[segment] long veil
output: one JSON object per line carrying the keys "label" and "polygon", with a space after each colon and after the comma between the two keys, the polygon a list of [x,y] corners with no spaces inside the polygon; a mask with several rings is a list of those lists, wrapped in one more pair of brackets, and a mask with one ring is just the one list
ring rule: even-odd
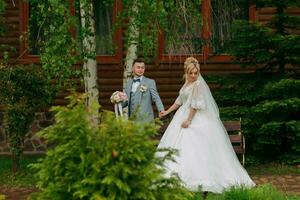
{"label": "long veil", "polygon": [[219,117],[219,110],[217,105],[214,99],[208,86],[206,82],[201,75],[199,75],[198,79],[200,82],[201,89],[203,96],[205,100],[206,107],[208,112],[214,116]]}

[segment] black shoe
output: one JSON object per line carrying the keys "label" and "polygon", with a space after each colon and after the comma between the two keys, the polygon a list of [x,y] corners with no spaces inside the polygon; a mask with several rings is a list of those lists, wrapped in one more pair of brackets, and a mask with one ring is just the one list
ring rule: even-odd
{"label": "black shoe", "polygon": [[207,199],[206,198],[208,194],[207,190],[206,192],[205,190],[202,194],[203,199]]}

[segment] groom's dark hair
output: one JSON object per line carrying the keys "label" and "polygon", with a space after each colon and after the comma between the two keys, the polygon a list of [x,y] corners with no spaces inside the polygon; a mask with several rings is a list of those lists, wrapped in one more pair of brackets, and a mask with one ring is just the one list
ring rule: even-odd
{"label": "groom's dark hair", "polygon": [[136,63],[145,63],[145,61],[143,57],[139,57],[135,59],[134,60],[132,64],[132,66]]}

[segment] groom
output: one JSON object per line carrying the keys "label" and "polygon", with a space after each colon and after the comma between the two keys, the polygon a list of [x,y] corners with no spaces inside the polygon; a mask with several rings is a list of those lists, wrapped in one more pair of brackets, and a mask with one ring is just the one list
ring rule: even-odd
{"label": "groom", "polygon": [[152,106],[152,102],[155,102],[158,112],[164,111],[164,107],[157,91],[156,85],[155,81],[144,76],[145,68],[145,63],[142,58],[138,58],[133,61],[132,69],[133,77],[128,80],[125,86],[125,92],[128,97],[128,103],[127,101],[128,109],[128,117],[134,116],[135,121],[148,122],[154,121],[154,114]]}

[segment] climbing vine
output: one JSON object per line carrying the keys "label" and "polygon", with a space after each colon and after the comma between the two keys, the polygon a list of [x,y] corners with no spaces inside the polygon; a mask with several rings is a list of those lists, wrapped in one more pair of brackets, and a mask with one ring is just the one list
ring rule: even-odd
{"label": "climbing vine", "polygon": [[[34,20],[37,22],[38,34],[37,32],[38,38],[35,40],[40,44],[38,44],[41,57],[41,62],[42,66],[46,71],[50,79],[55,80],[57,86],[62,86],[71,83],[69,80],[74,77],[82,77],[82,72],[73,66],[77,63],[88,57],[95,57],[95,52],[89,52],[81,46],[82,39],[88,35],[92,34],[88,27],[90,26],[88,18],[89,5],[93,2],[90,0],[78,0],[70,2],[71,1],[57,0],[28,0],[32,10],[32,16],[30,16],[30,20]],[[85,10],[86,26],[84,27],[80,26],[80,20],[78,20],[78,16],[72,10],[82,3],[81,9]]]}
{"label": "climbing vine", "polygon": [[[57,85],[63,85],[71,77],[81,75],[80,71],[74,69],[74,64],[89,58],[95,59],[96,53],[83,47],[82,43],[84,39],[89,37],[94,34],[91,29],[92,25],[89,19],[94,12],[90,12],[94,1],[92,0],[75,0],[70,3],[70,1],[56,0],[28,0],[33,9],[31,13],[36,16],[30,16],[30,19],[34,20],[38,23],[39,37],[41,60],[43,68],[47,71],[50,78],[56,80]],[[172,48],[181,48],[180,43],[187,40],[181,37],[183,35],[189,35],[194,32],[193,28],[195,23],[199,24],[198,29],[201,29],[201,20],[200,9],[201,1],[197,0],[189,1],[185,0],[175,1],[168,0],[162,1],[143,0],[139,1],[131,0],[124,0],[122,3],[122,10],[117,12],[117,18],[115,21],[113,32],[118,28],[122,28],[124,32],[125,49],[133,42],[137,44],[138,50],[138,54],[147,57],[152,57],[156,56],[158,41],[158,33],[162,30],[167,37],[166,45]],[[199,44],[196,49],[187,48],[187,53],[193,53],[201,48],[201,39],[199,36],[197,43]],[[86,24],[83,27],[78,17],[83,11],[86,15],[84,16]],[[139,34],[129,34],[127,27],[133,27],[137,30]],[[106,0],[105,5],[110,7],[114,3],[120,3],[121,1]],[[91,45],[95,42],[91,40],[87,42]],[[196,42],[191,39],[190,44]],[[134,5],[137,9],[131,9]]]}
{"label": "climbing vine", "polygon": [[[168,48],[169,52],[175,52],[179,49],[184,50],[180,53],[187,54],[193,54],[200,49],[191,48],[195,43],[200,44],[196,47],[201,48],[202,39],[200,38],[200,34],[196,36],[193,33],[197,34],[202,25],[201,12],[200,13],[201,5],[201,0],[181,0],[177,1],[169,0],[162,1],[142,0],[138,1],[134,0],[122,0],[122,8],[117,17],[115,28],[123,28],[124,22],[127,27],[123,29],[125,38],[124,38],[126,50],[132,43],[137,44],[137,49],[138,55],[141,55],[147,58],[152,58],[156,56],[159,42],[158,41],[158,34],[162,32],[165,36],[165,46]],[[106,0],[106,5],[111,5],[116,1],[112,0]],[[138,34],[130,34],[131,30],[136,30]],[[195,39],[200,40],[195,42]]]}

